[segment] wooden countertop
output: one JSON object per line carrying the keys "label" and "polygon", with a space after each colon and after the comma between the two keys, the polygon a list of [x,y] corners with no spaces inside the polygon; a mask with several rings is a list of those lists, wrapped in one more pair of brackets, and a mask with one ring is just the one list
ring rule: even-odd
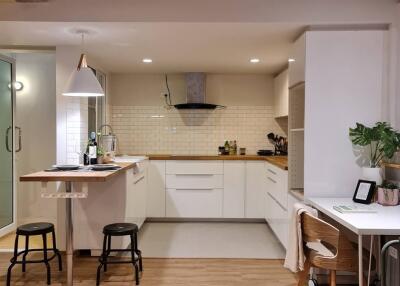
{"label": "wooden countertop", "polygon": [[136,163],[124,163],[120,162],[115,164],[120,166],[122,168],[114,171],[89,171],[85,172],[79,171],[63,171],[51,172],[41,171],[34,173],[26,175],[20,177],[20,182],[30,182],[34,181],[39,182],[48,182],[53,181],[64,182],[68,181],[73,182],[104,182],[121,173],[126,170],[133,168]]}
{"label": "wooden countertop", "polygon": [[288,170],[288,163],[287,156],[269,156],[247,155],[171,155],[163,154],[165,155],[148,154],[147,157],[151,160],[245,160],[266,161],[284,170]]}

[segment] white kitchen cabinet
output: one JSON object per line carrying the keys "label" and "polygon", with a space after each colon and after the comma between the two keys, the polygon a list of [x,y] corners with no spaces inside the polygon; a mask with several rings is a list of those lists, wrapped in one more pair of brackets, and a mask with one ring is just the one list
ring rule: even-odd
{"label": "white kitchen cabinet", "polygon": [[277,202],[285,208],[287,207],[288,184],[288,171],[281,169],[270,163],[266,162],[265,165],[265,174],[267,187],[267,191],[277,200]]}
{"label": "white kitchen cabinet", "polygon": [[288,234],[288,213],[286,209],[268,192],[266,192],[265,197],[265,216],[266,220],[280,242],[286,248],[287,244]]}
{"label": "white kitchen cabinet", "polygon": [[171,160],[166,162],[166,174],[178,175],[189,174],[202,174],[206,175],[213,174],[218,174],[223,175],[223,161],[213,160]]}
{"label": "white kitchen cabinet", "polygon": [[166,175],[166,188],[178,188],[176,189],[183,188],[191,187],[200,188],[218,188],[222,189],[224,186],[224,175],[214,174],[176,174],[172,175]]}
{"label": "white kitchen cabinet", "polygon": [[188,187],[189,188],[173,189],[167,189],[166,195],[166,216],[172,218],[222,218],[223,208],[223,189],[202,188]]}
{"label": "white kitchen cabinet", "polygon": [[[138,225],[139,229],[144,222],[146,218],[146,210],[147,176],[147,161],[146,161],[142,163],[137,163],[132,169],[127,171],[127,175],[128,191],[126,195],[126,201],[127,205],[126,212],[126,219]],[[146,166],[142,165],[146,164]]]}
{"label": "white kitchen cabinet", "polygon": [[289,112],[288,108],[289,88],[289,73],[287,68],[274,78],[274,113],[275,117],[283,117],[288,116],[288,112]]}
{"label": "white kitchen cabinet", "polygon": [[147,217],[161,218],[166,216],[165,204],[166,202],[166,161],[160,160],[151,160],[148,167],[147,190],[147,206],[146,211]]}
{"label": "white kitchen cabinet", "polygon": [[223,184],[224,188],[223,203],[223,218],[245,218],[245,201],[246,179],[246,161],[224,161],[224,169]]}
{"label": "white kitchen cabinet", "polygon": [[261,161],[246,161],[246,184],[245,207],[245,218],[264,218],[265,213],[264,208],[264,196],[266,191],[265,172],[265,162]]}

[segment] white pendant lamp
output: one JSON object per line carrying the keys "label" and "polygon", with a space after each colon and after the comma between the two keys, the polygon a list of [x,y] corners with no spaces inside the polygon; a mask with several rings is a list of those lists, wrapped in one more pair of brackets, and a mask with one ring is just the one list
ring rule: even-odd
{"label": "white pendant lamp", "polygon": [[[91,97],[104,96],[104,91],[101,86],[92,69],[87,66],[86,56],[83,52],[80,57],[79,63],[76,70],[73,71],[69,79],[65,89],[62,95],[66,96]],[[83,45],[83,39],[84,35],[82,32],[82,47]]]}

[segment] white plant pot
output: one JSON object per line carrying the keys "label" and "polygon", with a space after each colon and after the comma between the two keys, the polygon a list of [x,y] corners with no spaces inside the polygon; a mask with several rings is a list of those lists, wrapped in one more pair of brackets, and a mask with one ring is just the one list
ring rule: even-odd
{"label": "white plant pot", "polygon": [[383,181],[383,172],[382,168],[375,168],[363,167],[362,169],[362,173],[363,179],[371,181],[375,181],[377,185],[381,185]]}

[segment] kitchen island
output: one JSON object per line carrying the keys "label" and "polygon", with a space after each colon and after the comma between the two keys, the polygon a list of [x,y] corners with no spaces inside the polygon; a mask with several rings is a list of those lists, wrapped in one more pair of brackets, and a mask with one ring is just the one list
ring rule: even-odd
{"label": "kitchen island", "polygon": [[[66,215],[65,219],[66,241],[67,271],[67,286],[73,285],[73,253],[74,249],[101,249],[102,229],[106,224],[116,222],[126,222],[143,223],[145,215],[145,210],[141,211],[142,215],[137,210],[133,211],[136,208],[130,206],[131,201],[135,199],[136,193],[140,193],[140,196],[145,196],[146,184],[145,179],[145,171],[147,164],[147,158],[130,159],[129,162],[117,162],[121,169],[110,171],[62,171],[50,172],[42,171],[30,174],[20,177],[21,182],[42,182],[42,198],[66,199]],[[47,193],[47,182],[65,182],[65,191],[60,190],[55,193]],[[125,247],[126,242],[119,240],[112,242],[120,247]],[[136,205],[145,204],[145,197],[144,202]],[[74,198],[74,204],[71,203]]]}

